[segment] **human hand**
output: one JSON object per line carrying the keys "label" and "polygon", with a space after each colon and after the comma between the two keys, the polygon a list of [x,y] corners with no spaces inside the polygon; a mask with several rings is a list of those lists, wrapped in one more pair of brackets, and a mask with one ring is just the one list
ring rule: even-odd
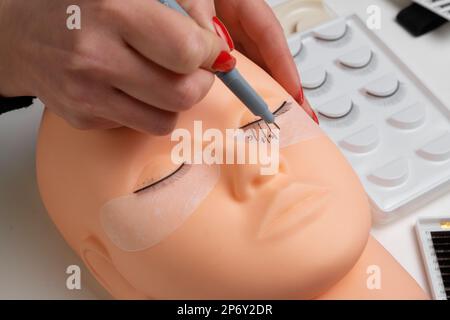
{"label": "human hand", "polygon": [[287,44],[282,28],[270,7],[264,0],[215,0],[215,5],[217,14],[227,27],[234,41],[236,48],[271,74],[273,78],[279,82],[292,97],[301,105],[314,121],[318,122],[317,117],[304,96],[299,75],[294,61]]}
{"label": "human hand", "polygon": [[213,71],[228,71],[235,65],[235,59],[230,56],[227,43],[216,35],[211,17],[215,16],[213,0],[185,0],[180,2],[195,20],[169,9],[155,0],[80,0],[76,2],[81,9],[81,30],[70,30],[66,27],[67,9],[73,2],[69,0],[0,0],[0,95],[7,96],[38,96],[48,108],[65,119],[74,126],[81,129],[103,129],[125,126],[144,132],[160,135],[169,134],[175,125],[178,113],[189,108],[201,100],[208,92],[214,81]]}

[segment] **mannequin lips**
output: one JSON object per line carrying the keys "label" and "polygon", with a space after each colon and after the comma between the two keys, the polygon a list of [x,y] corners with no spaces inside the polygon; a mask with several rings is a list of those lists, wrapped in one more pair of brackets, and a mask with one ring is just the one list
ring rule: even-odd
{"label": "mannequin lips", "polygon": [[281,190],[274,198],[268,209],[259,229],[258,238],[263,239],[296,231],[298,227],[307,223],[318,216],[327,198],[328,190],[324,187],[298,183],[294,183]]}

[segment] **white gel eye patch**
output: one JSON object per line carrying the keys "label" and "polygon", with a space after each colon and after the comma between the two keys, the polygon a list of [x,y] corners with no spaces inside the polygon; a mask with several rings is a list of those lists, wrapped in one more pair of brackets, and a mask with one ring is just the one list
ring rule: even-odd
{"label": "white gel eye patch", "polygon": [[104,230],[112,242],[123,250],[131,252],[145,250],[161,242],[182,225],[204,200],[216,185],[220,175],[220,170],[219,166],[199,165],[186,165],[184,173],[177,178],[169,178],[161,183],[135,194],[128,195],[113,199],[105,204],[101,210],[101,222]]}
{"label": "white gel eye patch", "polygon": [[290,104],[288,101],[288,105],[285,107],[287,111],[283,113],[283,109],[280,110],[281,113],[276,117],[276,123],[281,127],[280,136],[280,148],[285,148],[303,141],[325,135],[319,127],[306,113],[301,107],[296,104]]}

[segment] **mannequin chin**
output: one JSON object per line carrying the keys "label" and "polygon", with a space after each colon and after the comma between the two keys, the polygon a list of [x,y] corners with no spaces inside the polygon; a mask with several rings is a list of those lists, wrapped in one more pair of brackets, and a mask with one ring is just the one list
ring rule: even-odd
{"label": "mannequin chin", "polygon": [[[191,169],[177,179],[167,181],[163,187],[135,194],[136,190],[173,172],[177,167],[170,159],[174,143],[170,137],[153,137],[124,128],[106,131],[80,131],[72,128],[62,119],[46,110],[42,120],[37,151],[37,170],[40,193],[50,216],[66,240],[80,256],[97,279],[115,298],[136,299],[323,299],[426,298],[425,294],[401,267],[369,235],[371,222],[368,202],[359,181],[347,162],[335,146],[276,82],[256,65],[237,53],[240,70],[275,111],[285,101],[290,101],[300,114],[298,129],[303,136],[295,143],[281,148],[278,174],[262,177],[259,164],[231,164],[217,165],[218,175],[205,175]],[[208,96],[192,109],[180,115],[178,127],[193,131],[193,121],[202,121],[203,127],[223,130],[243,127],[254,118],[222,84],[217,81]],[[367,285],[368,267],[379,266],[381,271],[381,288],[374,289]],[[183,220],[167,219],[163,223],[153,219],[158,213],[165,217],[179,210],[183,213]]]}

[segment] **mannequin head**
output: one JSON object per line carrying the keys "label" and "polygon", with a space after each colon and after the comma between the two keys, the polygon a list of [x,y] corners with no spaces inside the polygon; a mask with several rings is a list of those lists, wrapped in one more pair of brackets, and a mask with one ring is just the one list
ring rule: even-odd
{"label": "mannequin head", "polygon": [[[367,199],[357,177],[336,147],[306,115],[288,94],[265,72],[238,54],[238,68],[275,111],[285,101],[289,101],[297,114],[295,121],[300,134],[293,144],[281,147],[278,174],[262,177],[259,164],[235,164],[193,167],[181,175],[158,186],[136,194],[133,192],[173,173],[181,165],[171,162],[171,151],[175,144],[170,137],[153,137],[124,128],[105,131],[78,131],[57,116],[46,110],[42,121],[37,152],[37,167],[39,187],[45,206],[57,227],[71,246],[77,252],[100,283],[116,298],[194,299],[235,298],[311,298],[323,293],[337,282],[353,267],[363,251],[369,235],[370,217]],[[209,95],[194,108],[180,115],[178,127],[193,131],[193,120],[201,120],[204,128],[228,129],[239,128],[254,120],[254,116],[217,80]],[[172,218],[157,220],[158,215]]]}

